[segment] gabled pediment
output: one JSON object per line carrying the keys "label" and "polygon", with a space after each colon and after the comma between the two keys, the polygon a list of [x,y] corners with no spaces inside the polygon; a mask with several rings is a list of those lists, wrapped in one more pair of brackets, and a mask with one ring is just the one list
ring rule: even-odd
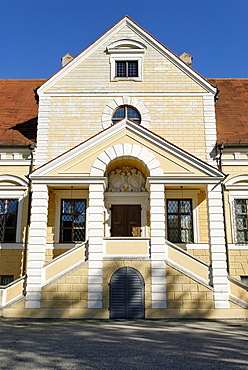
{"label": "gabled pediment", "polygon": [[125,119],[119,122],[105,130],[37,169],[31,174],[31,178],[42,177],[78,177],[105,176],[105,172],[107,165],[118,158],[132,158],[144,163],[148,170],[148,176],[173,177],[213,177],[224,178],[224,175],[218,170],[165,140],[147,129],[136,123]]}
{"label": "gabled pediment", "polygon": [[[122,19],[91,45],[66,65],[46,82],[38,91],[39,96],[44,93],[81,92],[88,91],[89,86],[88,79],[90,75],[91,81],[97,81],[95,88],[96,92],[102,88],[114,90],[117,86],[113,86],[106,78],[110,75],[109,66],[109,55],[128,52],[138,54],[151,53],[149,59],[154,59],[155,53],[158,57],[155,63],[160,65],[156,70],[157,77],[161,84],[162,91],[169,91],[171,84],[166,84],[171,75],[175,76],[176,81],[171,91],[177,91],[177,86],[180,85],[180,92],[183,85],[183,91],[204,92],[215,94],[217,89],[185,63],[177,56],[142,28],[130,18],[127,16]],[[149,61],[146,68],[146,60],[144,57],[144,72],[146,76],[146,83],[149,84],[153,76],[150,76]],[[144,83],[142,86],[144,92],[149,88]],[[166,78],[166,71],[168,74],[168,79]],[[94,82],[92,87],[94,91]]]}

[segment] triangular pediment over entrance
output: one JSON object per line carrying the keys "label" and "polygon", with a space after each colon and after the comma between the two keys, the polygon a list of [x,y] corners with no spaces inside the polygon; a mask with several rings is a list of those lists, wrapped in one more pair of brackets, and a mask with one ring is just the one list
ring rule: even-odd
{"label": "triangular pediment over entrance", "polygon": [[136,123],[125,119],[115,124],[86,141],[80,144],[58,157],[35,170],[31,175],[31,179],[46,178],[59,179],[101,177],[105,176],[108,165],[115,160],[123,158],[141,162],[147,169],[147,175],[164,178],[185,178],[200,179],[207,178],[224,179],[224,174],[218,170],[165,140],[147,129]]}

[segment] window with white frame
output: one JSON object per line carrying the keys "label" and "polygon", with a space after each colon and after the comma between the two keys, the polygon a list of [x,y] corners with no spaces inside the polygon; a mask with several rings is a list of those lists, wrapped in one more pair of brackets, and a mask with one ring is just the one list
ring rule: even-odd
{"label": "window with white frame", "polygon": [[60,234],[60,242],[67,243],[74,243],[81,242],[85,241],[86,217],[86,199],[61,199],[61,211]]}
{"label": "window with white frame", "polygon": [[167,220],[168,240],[174,243],[190,243],[194,241],[193,236],[193,220],[192,203],[192,199],[167,199]]}
{"label": "window with white frame", "polygon": [[112,81],[129,80],[142,81],[143,61],[143,55],[145,52],[146,46],[138,41],[125,39],[114,42],[107,47],[107,52],[110,56],[110,80]]}
{"label": "window with white frame", "polygon": [[11,242],[15,242],[16,240],[17,219],[18,209],[18,200],[16,199],[0,199],[0,242],[8,243]]}
{"label": "window with white frame", "polygon": [[138,62],[137,60],[133,60],[131,61],[116,61],[116,76],[114,77],[138,77]]}
{"label": "window with white frame", "polygon": [[248,242],[248,199],[234,199],[234,205],[235,221],[236,241],[237,243],[241,243],[247,244]]}

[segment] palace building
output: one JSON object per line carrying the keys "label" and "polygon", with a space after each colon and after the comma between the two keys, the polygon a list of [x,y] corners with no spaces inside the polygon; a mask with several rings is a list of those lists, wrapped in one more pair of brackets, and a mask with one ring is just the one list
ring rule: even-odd
{"label": "palace building", "polygon": [[47,80],[0,80],[0,307],[2,317],[127,319],[140,318],[248,318],[248,79],[205,79],[192,68],[192,57],[187,53],[177,56],[132,20],[127,15],[75,58],[68,53],[63,57],[61,70]]}

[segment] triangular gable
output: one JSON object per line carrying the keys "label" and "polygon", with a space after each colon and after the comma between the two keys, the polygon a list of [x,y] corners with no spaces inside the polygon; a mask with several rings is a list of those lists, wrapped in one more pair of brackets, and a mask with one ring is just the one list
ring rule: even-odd
{"label": "triangular gable", "polygon": [[64,77],[75,68],[84,60],[89,56],[98,48],[109,39],[111,38],[120,30],[125,26],[126,26],[132,30],[146,42],[150,45],[188,76],[208,92],[215,94],[217,89],[214,87],[206,80],[199,74],[185,63],[176,55],[162,44],[136,23],[129,17],[125,16],[116,24],[92,44],[88,47],[47,81],[38,91],[39,95],[46,92],[49,89],[61,79]]}
{"label": "triangular gable", "polygon": [[[155,159],[159,162],[162,170],[161,176],[176,176],[211,177],[224,178],[224,174],[215,168],[188,153],[172,144],[145,128],[135,122],[124,119],[86,141],[82,143],[44,165],[37,169],[31,174],[30,178],[43,177],[68,177],[73,176],[78,177],[90,176],[92,165],[102,153],[118,146],[126,146],[141,147],[152,154]],[[132,155],[135,157],[135,153]]]}

